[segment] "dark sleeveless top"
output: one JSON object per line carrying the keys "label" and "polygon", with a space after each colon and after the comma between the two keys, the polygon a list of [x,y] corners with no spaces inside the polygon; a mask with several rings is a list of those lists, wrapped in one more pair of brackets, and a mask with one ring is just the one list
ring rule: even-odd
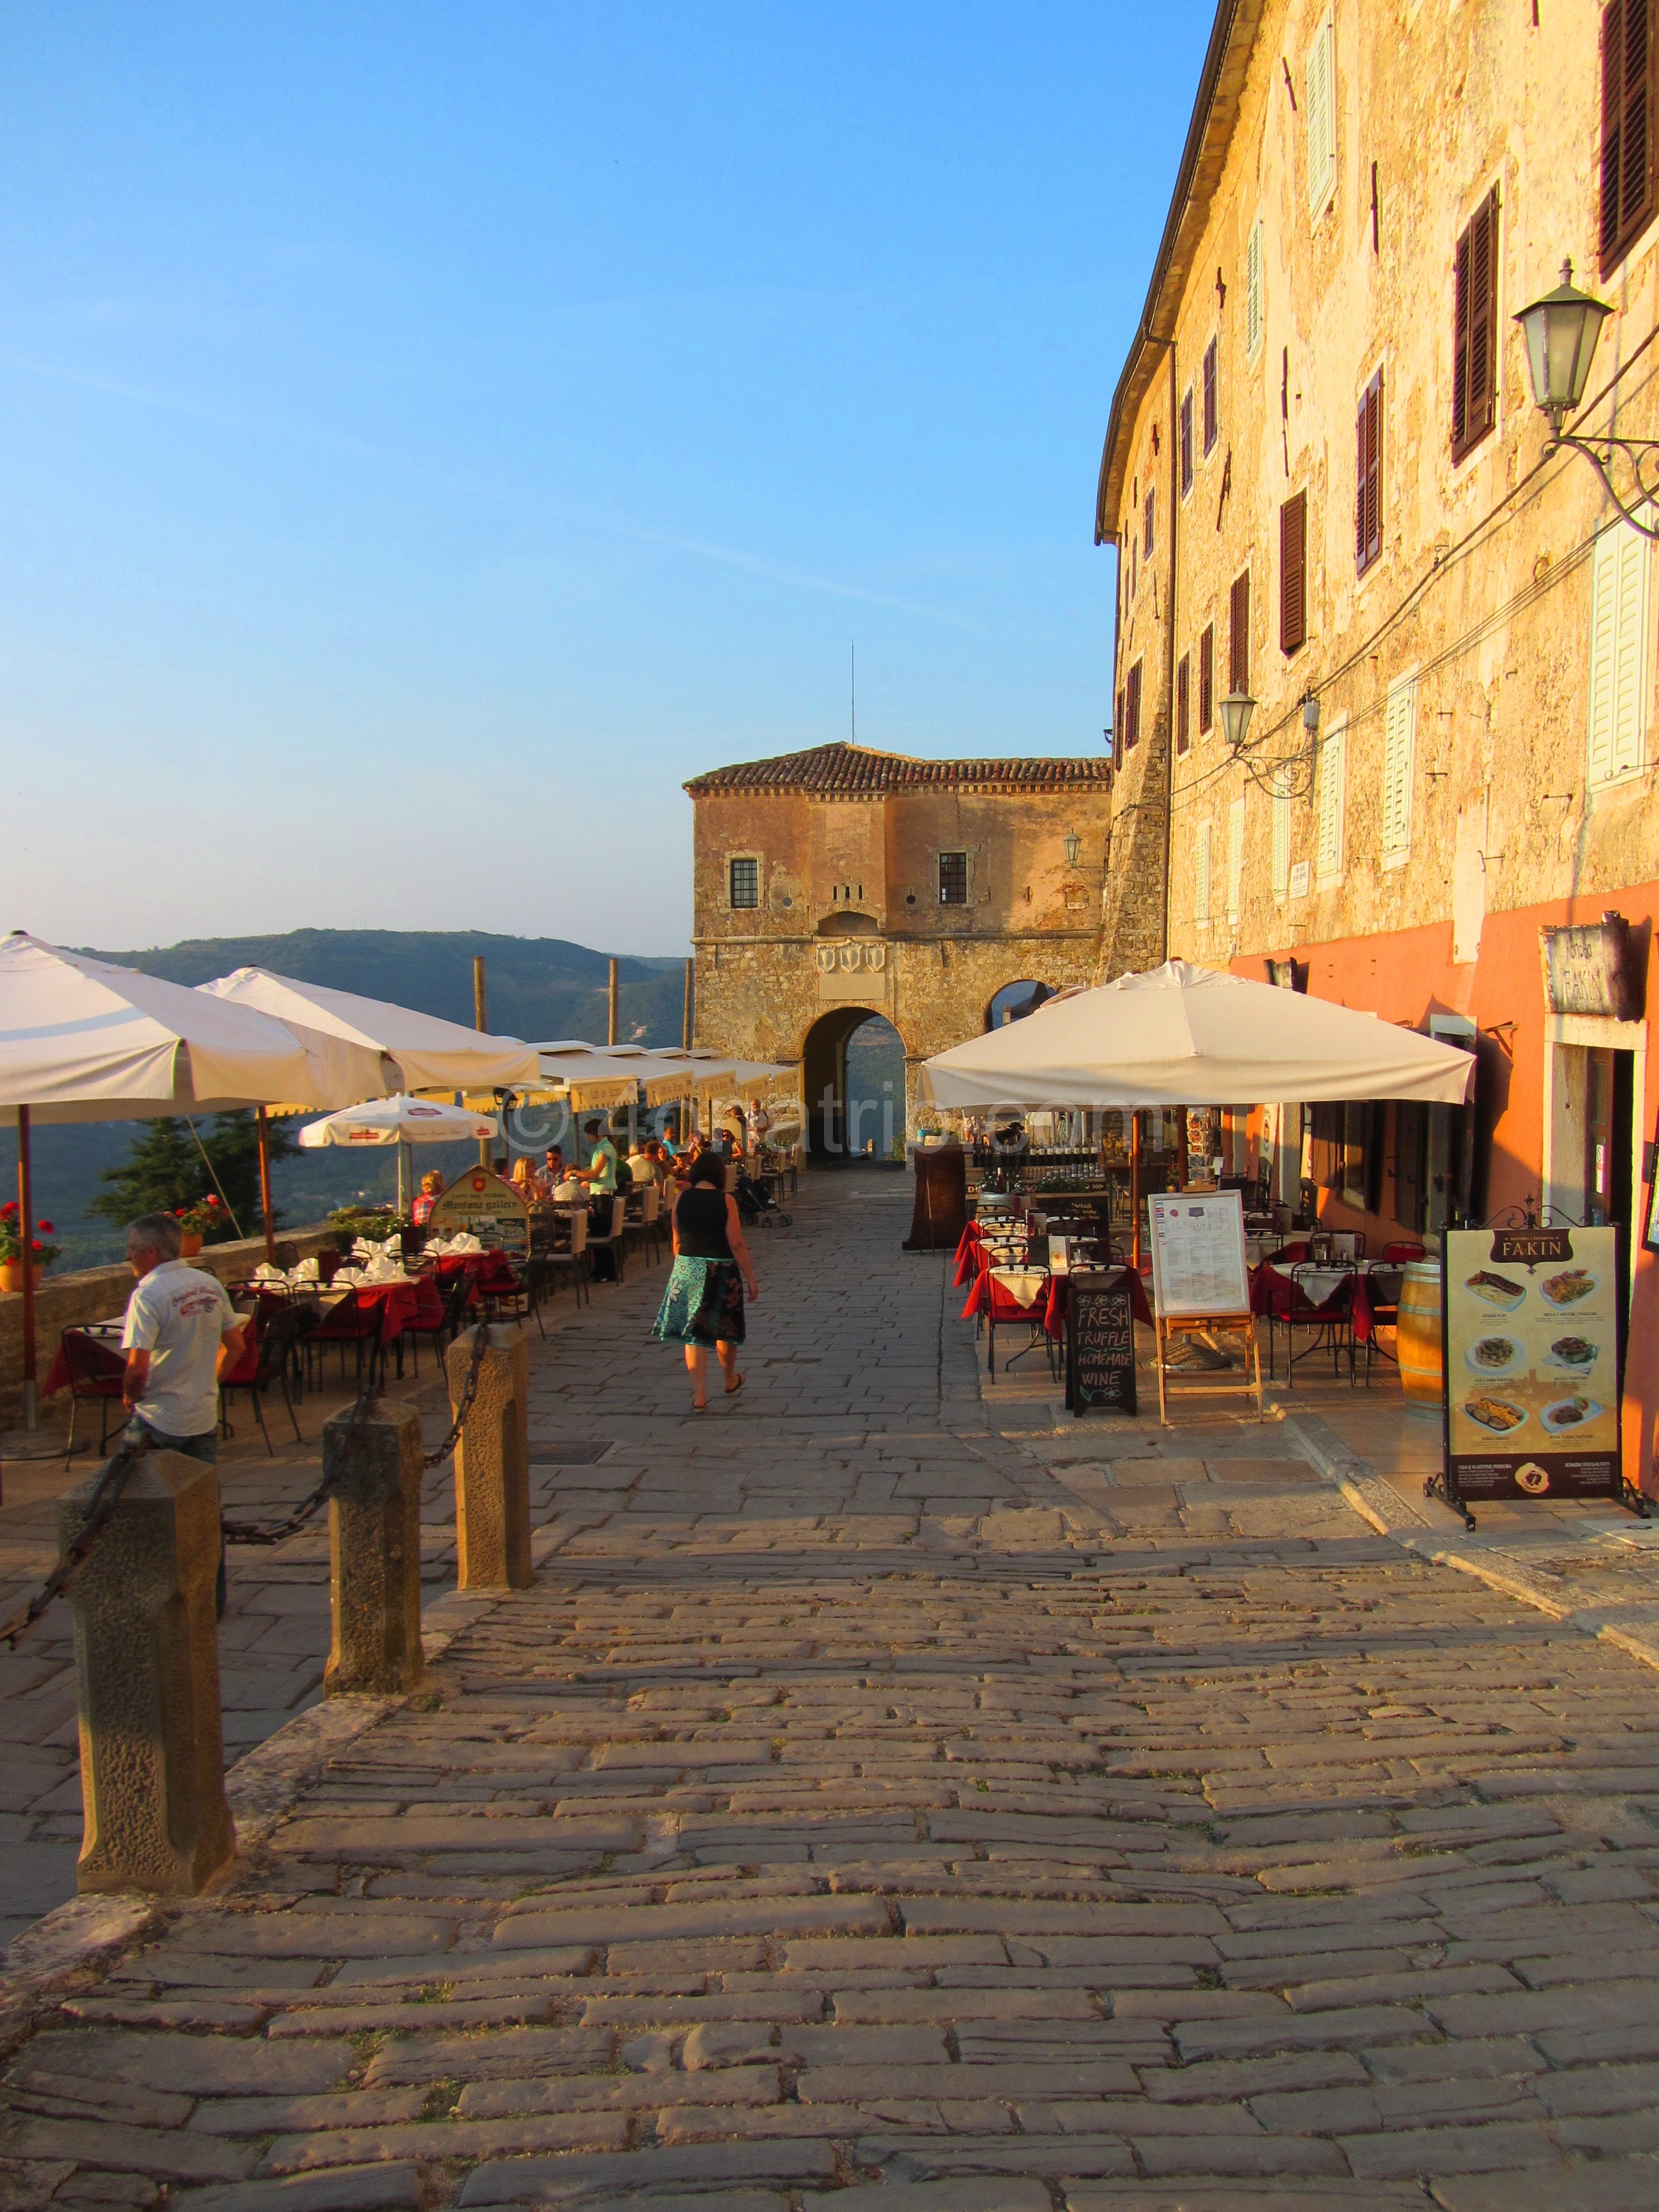
{"label": "dark sleeveless top", "polygon": [[686,1190],[678,1200],[674,1216],[680,1256],[731,1261],[733,1257],[728,1241],[726,1224],[726,1196],[723,1190],[703,1185],[695,1185]]}

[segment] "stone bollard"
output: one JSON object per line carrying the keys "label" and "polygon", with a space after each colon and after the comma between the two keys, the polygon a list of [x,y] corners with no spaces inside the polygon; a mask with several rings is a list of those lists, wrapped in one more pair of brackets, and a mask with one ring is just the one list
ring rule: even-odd
{"label": "stone bollard", "polygon": [[[454,1468],[459,1588],[527,1588],[534,1582],[530,1540],[527,1417],[527,1349],[521,1334],[508,1345],[494,1340],[486,1324],[483,1326],[485,1342],[475,1401],[456,1446]],[[452,1409],[458,1409],[470,1375],[477,1329],[455,1339],[446,1358]]]}
{"label": "stone bollard", "polygon": [[[218,1485],[215,1468],[187,1455],[163,1450],[141,1459],[69,1593],[74,1620],[84,1826],[76,1881],[82,1893],[132,1889],[163,1895],[195,1895],[234,1862],[236,1837],[225,1796],[215,1588],[220,1545]],[[95,1474],[59,1500],[58,1534],[65,1549],[80,1535],[97,1478]]]}
{"label": "stone bollard", "polygon": [[324,1472],[331,1473],[346,1450],[329,1503],[331,1642],[323,1681],[325,1692],[390,1694],[411,1690],[422,1678],[420,1498],[423,1468],[419,1416],[413,1407],[378,1405],[361,1421],[348,1448],[350,1409],[329,1418],[323,1430]]}

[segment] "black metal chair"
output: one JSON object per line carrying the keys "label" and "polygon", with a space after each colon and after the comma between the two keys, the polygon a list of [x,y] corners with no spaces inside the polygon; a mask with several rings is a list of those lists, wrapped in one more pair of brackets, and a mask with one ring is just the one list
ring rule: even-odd
{"label": "black metal chair", "polygon": [[122,1399],[125,1362],[123,1355],[108,1342],[72,1327],[61,1332],[61,1351],[69,1377],[71,1397],[71,1415],[64,1464],[67,1468],[76,1447],[76,1427],[80,1401],[98,1401],[100,1406],[100,1454],[106,1449],[109,1405]]}
{"label": "black metal chair", "polygon": [[304,1443],[288,1384],[287,1373],[290,1355],[299,1334],[300,1316],[291,1310],[263,1320],[256,1314],[252,1325],[255,1334],[234,1366],[220,1381],[221,1427],[227,1435],[234,1433],[226,1413],[226,1401],[233,1390],[247,1390],[269,1455],[275,1455],[263,1411],[262,1395],[273,1381],[278,1384],[297,1442]]}

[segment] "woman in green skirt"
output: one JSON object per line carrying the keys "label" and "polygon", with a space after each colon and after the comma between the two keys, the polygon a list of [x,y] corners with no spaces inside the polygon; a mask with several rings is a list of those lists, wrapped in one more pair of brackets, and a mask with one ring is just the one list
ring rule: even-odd
{"label": "woman in green skirt", "polygon": [[707,1408],[707,1359],[709,1346],[715,1347],[727,1396],[741,1389],[746,1378],[736,1367],[738,1347],[744,1340],[744,1291],[752,1303],[759,1295],[735,1200],[725,1191],[725,1163],[717,1152],[705,1152],[691,1165],[690,1185],[675,1204],[672,1219],[674,1262],[653,1333],[659,1340],[683,1343],[693,1390],[693,1410],[700,1413]]}

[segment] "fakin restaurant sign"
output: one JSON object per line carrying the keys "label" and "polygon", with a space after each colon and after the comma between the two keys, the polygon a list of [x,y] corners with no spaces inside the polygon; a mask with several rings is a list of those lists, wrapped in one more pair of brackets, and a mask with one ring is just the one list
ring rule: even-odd
{"label": "fakin restaurant sign", "polygon": [[1631,1022],[1642,1018],[1644,994],[1638,952],[1632,944],[1628,921],[1616,912],[1606,912],[1599,923],[1541,928],[1540,933],[1547,1006],[1552,1014],[1595,1016]]}

